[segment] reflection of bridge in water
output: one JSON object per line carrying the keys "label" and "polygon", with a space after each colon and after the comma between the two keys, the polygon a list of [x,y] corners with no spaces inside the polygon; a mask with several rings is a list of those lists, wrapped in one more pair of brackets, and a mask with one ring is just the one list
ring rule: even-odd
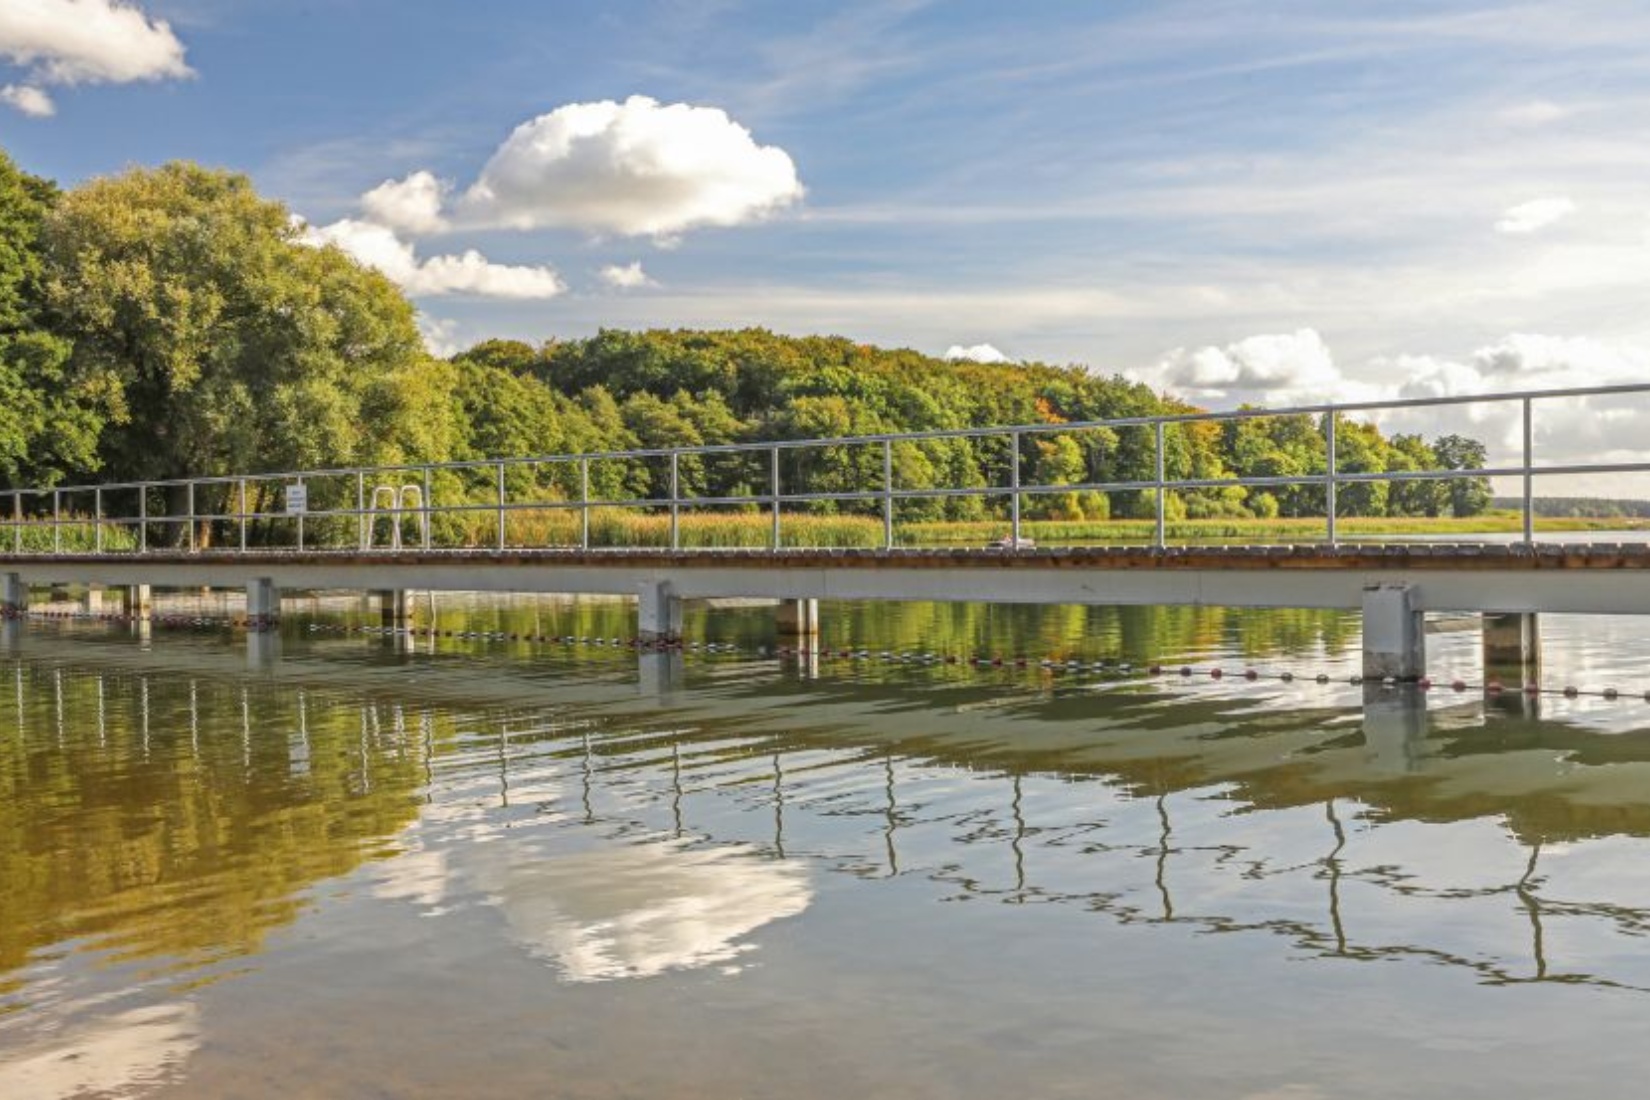
{"label": "reflection of bridge in water", "polygon": [[[616,699],[612,684],[568,684],[547,708],[543,684],[500,677],[478,681],[474,669],[406,691],[386,675],[287,666],[277,681],[206,673],[180,680],[163,658],[110,647],[57,646],[1,664],[0,718],[24,732],[30,716],[50,715],[55,729],[25,740],[48,756],[77,730],[101,746],[125,738],[140,756],[164,737],[180,758],[275,772],[260,783],[297,801],[320,756],[312,732],[325,727],[343,793],[438,805],[459,790],[502,813],[575,823],[623,846],[668,836],[683,842],[738,845],[868,878],[920,875],[960,899],[1068,905],[1126,922],[1179,924],[1210,932],[1267,932],[1314,956],[1355,960],[1416,960],[1463,968],[1485,982],[1561,982],[1635,989],[1650,987],[1633,945],[1650,930],[1650,889],[1630,873],[1650,844],[1650,810],[1636,797],[1650,771],[1650,736],[1601,734],[1473,703],[1428,715],[1407,691],[1372,692],[1362,723],[1341,708],[1291,710],[1228,699],[1168,701],[1150,690],[988,697],[979,686],[939,686],[918,699],[900,688],[728,675],[660,705]],[[311,865],[341,873],[408,825],[392,815]],[[429,821],[418,828],[459,867],[487,848]],[[1,821],[27,826],[28,792]],[[108,655],[116,668],[87,673]]]}

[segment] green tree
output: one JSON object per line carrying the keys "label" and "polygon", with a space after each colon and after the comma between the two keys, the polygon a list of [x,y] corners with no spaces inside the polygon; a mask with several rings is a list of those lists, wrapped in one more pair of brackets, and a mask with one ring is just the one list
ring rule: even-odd
{"label": "green tree", "polygon": [[21,172],[6,153],[0,150],[0,410],[0,483],[11,485],[49,485],[96,469],[96,443],[102,424],[102,401],[97,387],[72,381],[67,370],[72,344],[47,328],[44,297],[44,270],[40,242],[44,221],[58,194],[48,181]]}
{"label": "green tree", "polygon": [[[1452,470],[1478,470],[1484,468],[1487,456],[1485,446],[1480,441],[1455,434],[1450,434],[1434,439],[1432,447],[1439,469]],[[1456,516],[1471,516],[1480,514],[1488,509],[1493,496],[1489,480],[1483,477],[1451,478],[1444,483],[1451,512]]]}
{"label": "green tree", "polygon": [[98,448],[105,465],[120,478],[158,479],[357,462],[385,456],[441,458],[440,448],[452,431],[423,421],[450,416],[443,402],[415,406],[385,396],[409,383],[427,361],[409,304],[387,279],[356,264],[335,248],[307,248],[283,205],[261,199],[244,176],[177,163],[94,180],[64,196],[46,220],[47,298],[74,343],[70,376],[109,396],[110,416]]}

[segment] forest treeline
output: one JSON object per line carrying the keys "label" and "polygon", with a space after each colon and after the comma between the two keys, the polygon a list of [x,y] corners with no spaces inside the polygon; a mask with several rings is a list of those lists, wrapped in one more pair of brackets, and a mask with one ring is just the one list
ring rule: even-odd
{"label": "forest treeline", "polygon": [[[246,176],[180,163],[130,170],[65,190],[22,171],[0,151],[0,485],[7,487],[194,477],[347,465],[409,463],[1140,417],[1193,409],[1140,383],[1074,366],[958,363],[833,337],[788,337],[765,331],[602,331],[594,337],[541,344],[491,339],[444,360],[426,352],[409,302],[389,280],[333,248],[310,247],[285,206],[258,196]],[[1280,416],[1170,427],[1164,457],[1169,478],[1301,477],[1325,470],[1324,423],[1312,416]],[[1149,427],[1024,435],[1019,454],[1022,483],[1058,486],[1151,480],[1156,472],[1155,435]],[[1467,437],[1384,436],[1372,426],[1342,417],[1335,427],[1342,472],[1481,468],[1485,449]],[[894,449],[895,480],[901,488],[1005,485],[1011,460],[1005,437],[904,442]],[[1491,504],[1485,478],[1400,483],[1366,482],[1340,487],[1337,511],[1344,515],[1427,516],[1476,514]],[[1267,488],[1220,487],[1176,493],[1164,504],[1171,518],[1322,515],[1321,486],[1281,485]],[[881,484],[881,448],[834,447],[786,454],[786,492],[846,492]],[[766,455],[685,458],[677,472],[686,491],[713,496],[759,495],[769,487]],[[1152,493],[1073,491],[1026,497],[1030,518],[1085,520],[1156,514]],[[659,463],[593,465],[591,491],[609,500],[662,494],[666,475]],[[909,501],[908,519],[980,519],[996,515],[1005,502],[980,496]],[[512,467],[512,497],[566,498],[566,468]],[[442,492],[486,492],[459,480]]]}

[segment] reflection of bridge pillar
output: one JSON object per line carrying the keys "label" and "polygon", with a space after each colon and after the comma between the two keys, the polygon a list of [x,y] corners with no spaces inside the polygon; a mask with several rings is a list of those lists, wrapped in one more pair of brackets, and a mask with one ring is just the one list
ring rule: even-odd
{"label": "reflection of bridge pillar", "polygon": [[674,595],[668,582],[643,582],[638,589],[638,637],[645,642],[672,642],[680,639],[682,627],[682,601]]}
{"label": "reflection of bridge pillar", "polygon": [[1521,690],[1507,690],[1493,693],[1486,692],[1483,699],[1483,709],[1486,715],[1497,714],[1523,719],[1540,719],[1542,712],[1542,701],[1540,696],[1527,693]]}
{"label": "reflection of bridge pillar", "polygon": [[779,603],[776,615],[776,631],[782,637],[814,638],[819,634],[819,601],[814,598],[801,599],[782,599]]}
{"label": "reflection of bridge pillar", "polygon": [[29,601],[28,587],[17,573],[0,574],[0,611],[7,615],[20,615],[26,612]]}
{"label": "reflection of bridge pillar", "polygon": [[279,591],[270,578],[258,578],[248,582],[247,587],[246,606],[248,627],[254,631],[265,629],[273,626],[279,619]]}
{"label": "reflection of bridge pillar", "polygon": [[281,654],[281,637],[278,630],[250,630],[247,635],[247,667],[254,670],[271,669],[278,661]]}
{"label": "reflection of bridge pillar", "polygon": [[23,621],[17,618],[0,618],[0,652],[15,652],[21,650],[24,638]]}
{"label": "reflection of bridge pillar", "polygon": [[639,654],[638,675],[638,691],[642,697],[668,703],[682,687],[684,668],[683,653],[679,650],[672,649],[659,651],[644,651]]}
{"label": "reflection of bridge pillar", "polygon": [[1425,659],[1424,627],[1422,613],[1414,607],[1414,591],[1408,584],[1380,584],[1366,587],[1363,592],[1363,676],[1370,679],[1395,678],[1401,680],[1414,680],[1423,676]]}
{"label": "reflection of bridge pillar", "polygon": [[1425,697],[1419,690],[1408,688],[1392,688],[1366,682],[1363,700],[1363,727],[1368,761],[1385,771],[1406,772],[1418,770],[1422,761],[1428,725]]}
{"label": "reflection of bridge pillar", "polygon": [[384,627],[398,627],[405,626],[410,616],[411,601],[409,591],[402,589],[396,590],[376,590],[371,594],[377,598],[380,611],[381,623]]}
{"label": "reflection of bridge pillar", "polygon": [[131,618],[146,621],[152,617],[153,602],[151,586],[146,584],[124,586],[124,613]]}
{"label": "reflection of bridge pillar", "polygon": [[1486,679],[1504,679],[1516,684],[1534,683],[1539,679],[1540,649],[1539,626],[1536,613],[1484,613],[1482,617],[1483,666]]}

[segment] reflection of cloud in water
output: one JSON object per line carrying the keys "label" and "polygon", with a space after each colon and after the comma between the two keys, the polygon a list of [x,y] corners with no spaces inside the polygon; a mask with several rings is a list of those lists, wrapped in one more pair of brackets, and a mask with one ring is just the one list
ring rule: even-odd
{"label": "reflection of cloud in water", "polygon": [[413,839],[401,853],[373,867],[370,872],[373,894],[379,898],[407,900],[428,907],[438,906],[445,898],[451,873],[446,853],[425,848]]}
{"label": "reflection of cloud in water", "polygon": [[200,1043],[198,1009],[192,1004],[176,1003],[134,1009],[70,1027],[53,1035],[51,1043],[12,1054],[0,1065],[0,1097],[57,1100],[90,1095],[135,1095],[135,1091],[159,1086],[175,1075]]}
{"label": "reflection of cloud in water", "polygon": [[475,871],[476,883],[502,911],[513,936],[535,954],[553,961],[569,981],[583,982],[655,975],[672,968],[691,968],[728,961],[752,947],[739,939],[767,923],[803,912],[813,896],[805,867],[796,861],[767,858],[742,845],[693,850],[678,842],[659,842],[554,857],[522,848],[487,854]]}

